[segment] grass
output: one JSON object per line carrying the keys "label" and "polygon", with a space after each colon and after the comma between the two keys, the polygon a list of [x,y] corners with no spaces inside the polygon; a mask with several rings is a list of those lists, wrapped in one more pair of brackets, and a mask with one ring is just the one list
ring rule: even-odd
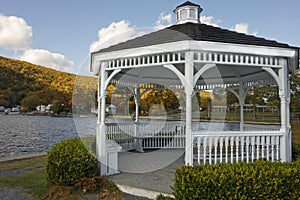
{"label": "grass", "polygon": [[[19,160],[8,162],[0,163],[0,174],[2,174],[0,177],[0,183],[3,187],[14,188],[20,188],[25,189],[25,191],[32,195],[36,197],[41,197],[48,193],[50,189],[47,185],[44,173],[45,157],[39,157],[35,158],[23,160]],[[12,171],[17,172],[15,171],[19,170],[23,172],[15,175],[8,173]]]}
{"label": "grass", "polygon": [[300,144],[300,123],[298,122],[293,122],[291,123],[292,131],[292,142],[298,144]]}
{"label": "grass", "polygon": [[13,176],[1,176],[0,179],[1,184],[5,187],[14,188],[22,188],[30,194],[36,197],[41,197],[48,193],[49,191],[49,187],[47,187],[46,179],[45,179],[44,175],[44,171],[43,169],[39,169],[37,170],[33,170],[19,175]]}
{"label": "grass", "polygon": [[[280,114],[275,112],[256,112],[255,117],[254,119],[253,114],[253,112],[244,112],[244,120],[248,122],[263,122],[276,123],[280,122]],[[235,112],[229,111],[231,112],[211,112],[211,119],[219,120],[232,121],[240,121],[240,112]],[[201,112],[197,111],[193,111],[192,116],[193,120],[206,120],[208,119],[208,115],[207,111],[203,111]],[[176,114],[172,114],[168,115],[168,120],[180,120],[185,119],[185,114],[183,113],[180,113]]]}
{"label": "grass", "polygon": [[60,199],[68,199],[72,200],[81,199],[83,198],[80,198],[86,195],[90,195],[90,199],[94,199],[98,196],[105,197],[108,199],[122,199],[124,195],[121,191],[119,191],[115,184],[109,181],[102,177],[87,178],[76,184],[72,186],[48,186],[45,174],[45,168],[46,158],[44,155],[43,157],[29,158],[21,160],[9,161],[0,163],[0,183],[1,187],[13,189],[20,189],[30,195],[39,199],[47,200]]}
{"label": "grass", "polygon": [[0,163],[0,171],[4,171],[11,170],[21,169],[23,168],[29,170],[39,168],[43,168],[45,164],[46,160],[47,159],[43,156],[41,157],[37,157],[29,159],[19,160],[12,161],[10,162],[6,162]]}

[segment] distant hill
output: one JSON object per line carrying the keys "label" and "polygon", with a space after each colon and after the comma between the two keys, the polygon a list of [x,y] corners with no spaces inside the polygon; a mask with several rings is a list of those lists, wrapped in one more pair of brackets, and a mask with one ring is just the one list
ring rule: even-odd
{"label": "distant hill", "polygon": [[[97,86],[97,77],[80,76],[73,74],[63,72],[37,65],[28,62],[11,59],[0,56],[0,106],[11,107],[21,105],[21,101],[29,94],[34,94],[39,96],[39,103],[45,105],[50,104],[55,100],[60,100],[65,106],[65,110],[70,110],[72,103],[80,104],[88,98],[95,93]],[[75,100],[79,102],[72,102],[73,90],[77,94]],[[74,82],[76,87],[74,90]]]}

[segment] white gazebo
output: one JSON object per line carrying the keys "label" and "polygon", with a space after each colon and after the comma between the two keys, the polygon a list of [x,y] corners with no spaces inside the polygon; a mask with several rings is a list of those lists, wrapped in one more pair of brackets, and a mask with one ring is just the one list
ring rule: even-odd
{"label": "white gazebo", "polygon": [[[291,130],[289,116],[290,91],[289,84],[289,73],[293,73],[298,68],[299,54],[299,49],[282,43],[207,25],[200,22],[200,15],[202,8],[198,5],[187,1],[174,10],[177,20],[177,24],[101,50],[91,54],[91,71],[99,77],[98,100],[99,104],[98,117],[98,126],[96,138],[96,149],[97,157],[101,165],[101,175],[108,174],[109,162],[106,145],[108,140],[114,140],[125,149],[124,140],[119,140],[113,136],[122,131],[128,135],[127,146],[140,151],[149,146],[160,148],[185,148],[185,164],[192,165],[196,163],[206,163],[251,161],[262,158],[273,161],[278,160],[285,162],[291,161]],[[164,135],[152,134],[153,130],[146,130],[142,123],[139,123],[139,109],[137,105],[134,125],[118,124],[112,125],[106,123],[105,111],[107,86],[112,82],[131,88],[134,92],[135,102],[138,106],[140,97],[145,90],[159,87],[184,91],[185,107],[185,120],[181,123],[164,122]],[[192,127],[192,98],[196,91],[203,90],[211,90],[217,87],[221,87],[231,92],[238,97],[240,106],[240,123],[239,130],[229,130],[202,131]],[[279,89],[281,126],[251,126],[244,123],[244,110],[245,98],[249,88],[260,85],[271,85],[277,85]]]}

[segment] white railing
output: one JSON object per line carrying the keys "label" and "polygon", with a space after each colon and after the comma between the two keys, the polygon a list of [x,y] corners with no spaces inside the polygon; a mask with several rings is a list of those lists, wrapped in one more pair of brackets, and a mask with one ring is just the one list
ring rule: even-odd
{"label": "white railing", "polygon": [[110,123],[106,124],[106,133],[107,139],[111,140],[120,139],[131,137],[134,137],[135,135],[135,126],[134,124],[120,123]]}
{"label": "white railing", "polygon": [[136,148],[135,131],[135,125],[133,124],[121,123],[115,124],[117,123],[110,123],[106,124],[106,136],[108,140],[113,140],[117,142],[122,148],[124,150],[132,150]]}
{"label": "white railing", "polygon": [[193,132],[194,140],[196,144],[196,151],[194,151],[194,159],[197,163],[201,164],[210,163],[208,164],[221,163],[235,163],[243,161],[247,162],[252,161],[259,159],[264,159],[273,161],[280,160],[280,138],[285,134],[279,131],[267,132],[249,132],[228,131],[226,132],[211,132],[201,133]]}
{"label": "white railing", "polygon": [[[169,124],[162,128],[160,132],[146,132],[143,137],[143,147],[144,149],[157,148],[184,148],[185,146],[185,126],[178,125],[174,124]],[[140,132],[143,133],[143,132],[144,131]]]}
{"label": "white railing", "polygon": [[184,124],[180,122],[175,122],[169,121],[167,122],[153,122],[136,124],[118,123],[108,123],[106,129],[107,139],[114,140],[120,144],[125,150],[134,149],[137,145],[137,138],[142,139],[142,148],[148,149],[155,148],[185,148],[185,128]]}
{"label": "white railing", "polygon": [[[194,154],[195,160],[199,163],[205,163],[230,162],[230,163],[242,161],[248,162],[261,158],[274,161],[280,159],[279,153],[280,143],[280,138],[283,134],[280,130],[280,126],[272,125],[257,125],[245,124],[243,132],[235,131],[217,131],[197,130],[199,127],[196,122],[193,126],[193,134],[195,146]],[[184,122],[172,121],[167,121],[159,122],[154,121],[147,123],[134,124],[132,123],[107,123],[107,139],[116,141],[124,150],[141,149],[168,148],[185,148],[185,126]],[[209,127],[213,129],[215,127]]]}
{"label": "white railing", "polygon": [[251,132],[258,131],[272,131],[272,132],[276,131],[280,131],[280,125],[266,125],[250,124],[245,124],[244,127],[244,131],[253,131]]}

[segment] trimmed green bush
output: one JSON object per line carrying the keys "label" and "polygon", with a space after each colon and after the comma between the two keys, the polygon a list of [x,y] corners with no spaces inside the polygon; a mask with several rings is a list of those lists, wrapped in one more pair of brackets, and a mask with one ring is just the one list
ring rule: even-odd
{"label": "trimmed green bush", "polygon": [[157,200],[173,200],[175,199],[169,196],[165,196],[161,194],[157,196],[156,199]]}
{"label": "trimmed green bush", "polygon": [[46,177],[49,184],[59,185],[66,186],[72,185],[78,182],[83,178],[87,178],[95,176],[97,171],[97,161],[95,157],[91,154],[90,154],[81,141],[80,138],[76,138],[72,139],[66,140],[56,145],[47,153],[46,158]]}
{"label": "trimmed green bush", "polygon": [[193,167],[189,166],[185,166],[176,170],[174,187],[173,188],[175,198],[180,200],[195,199],[298,199],[300,196],[300,161],[289,163],[271,162],[260,160],[257,161],[252,163],[223,164],[211,165],[197,165]]}

